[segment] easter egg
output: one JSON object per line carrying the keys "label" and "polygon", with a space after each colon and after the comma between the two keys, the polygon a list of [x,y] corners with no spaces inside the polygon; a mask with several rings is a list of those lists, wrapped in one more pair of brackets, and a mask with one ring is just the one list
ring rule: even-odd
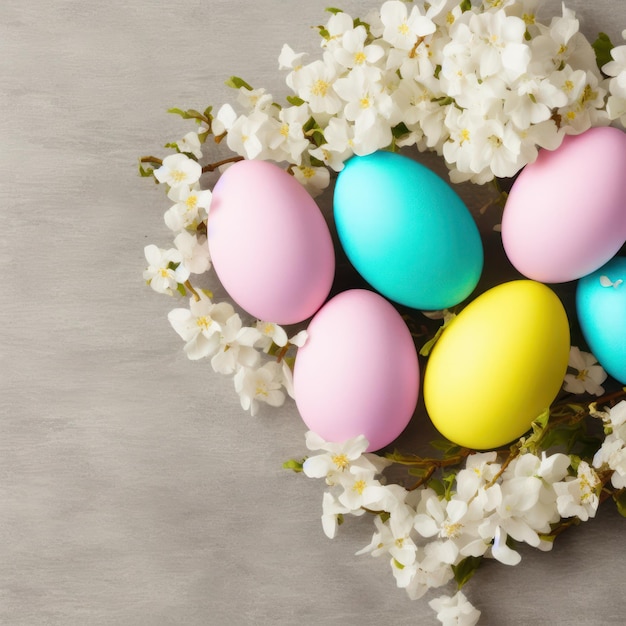
{"label": "easter egg", "polygon": [[291,324],[307,319],[321,306],[327,297],[334,279],[335,261],[332,239],[324,218],[315,202],[299,182],[275,164],[263,161],[244,160],[234,164],[223,173],[214,188],[207,226],[207,235],[210,254],[218,278],[232,299],[247,312],[256,318],[281,324]]}
{"label": "easter egg", "polygon": [[346,290],[333,297],[315,315],[308,326],[306,343],[298,350],[293,373],[294,397],[299,413],[309,429],[328,441],[341,442],[363,434],[369,441],[369,450],[380,449],[395,440],[408,424],[415,410],[419,391],[419,367],[416,349],[409,330],[401,316],[389,302],[376,293],[361,289]]}
{"label": "easter egg", "polygon": [[568,318],[559,298],[548,286],[530,280],[516,280],[499,285],[483,293],[458,314],[444,330],[429,356],[424,375],[424,403],[432,422],[442,435],[459,445],[474,449],[489,449],[504,445],[518,438],[530,428],[531,424],[553,401],[560,389],[567,369],[570,346]]}
{"label": "easter egg", "polygon": [[381,151],[365,156],[353,156],[338,175],[334,192],[334,216],[339,238],[348,258],[359,274],[380,293],[393,301],[416,309],[435,310],[451,307],[465,299],[474,289],[481,275],[483,264],[483,250],[479,231],[469,211],[451,186],[429,169],[408,157],[390,152]]}
{"label": "easter egg", "polygon": [[576,292],[576,305],[578,318],[583,335],[591,351],[606,372],[621,383],[626,385],[626,257],[615,257],[601,268],[579,280]]}
{"label": "easter egg", "polygon": [[617,253],[626,240],[626,133],[616,128],[608,127],[594,127],[579,135],[565,137],[560,147],[553,151],[541,150],[536,161],[526,166],[513,184],[504,209],[501,231],[504,249],[511,263],[526,277],[546,283],[559,283],[577,279],[598,269]]}

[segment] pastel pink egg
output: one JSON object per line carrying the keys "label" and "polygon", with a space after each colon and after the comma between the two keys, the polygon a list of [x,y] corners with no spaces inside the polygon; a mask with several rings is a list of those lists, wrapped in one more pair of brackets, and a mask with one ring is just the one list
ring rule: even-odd
{"label": "pastel pink egg", "polygon": [[244,160],[234,164],[225,171],[214,188],[207,226],[208,244],[213,265],[220,281],[232,299],[242,308],[256,318],[281,324],[297,323],[312,316],[327,298],[334,278],[335,258],[331,236],[324,218],[314,200],[297,180],[275,164],[266,161]]}
{"label": "pastel pink egg", "polygon": [[307,330],[309,339],[298,351],[294,371],[294,398],[301,416],[307,427],[328,441],[341,442],[362,434],[368,439],[370,452],[385,447],[398,437],[408,424],[416,408],[419,390],[419,364],[413,339],[402,317],[390,303],[376,293],[359,288],[340,293],[325,304],[312,319]]}
{"label": "pastel pink egg", "polygon": [[545,283],[558,283],[574,280],[593,272],[612,258],[626,241],[626,133],[614,127],[595,127],[579,135],[565,137],[560,147],[553,151],[542,150],[535,162],[526,166],[514,183],[507,199],[502,221],[502,239],[505,251],[512,264],[526,277]]}

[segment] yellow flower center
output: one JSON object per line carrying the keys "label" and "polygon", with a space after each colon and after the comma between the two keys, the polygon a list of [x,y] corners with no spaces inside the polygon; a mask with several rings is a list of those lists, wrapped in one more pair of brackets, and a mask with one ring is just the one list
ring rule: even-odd
{"label": "yellow flower center", "polygon": [[196,323],[198,327],[199,327],[203,330],[208,330],[208,329],[214,321],[208,316],[201,316],[196,319]]}
{"label": "yellow flower center", "polygon": [[366,482],[362,479],[355,482],[352,488],[355,491],[361,496],[366,486]]}
{"label": "yellow flower center", "polygon": [[197,202],[197,196],[195,195],[189,195],[185,201],[185,204],[188,210],[192,210],[196,208]]}
{"label": "yellow flower center", "polygon": [[368,97],[364,97],[360,99],[360,105],[362,109],[366,109],[370,107],[370,101]]}
{"label": "yellow flower center", "polygon": [[470,141],[470,133],[468,129],[463,129],[460,134],[461,139],[460,142],[460,146],[461,144],[462,146],[465,141]]}
{"label": "yellow flower center", "polygon": [[342,470],[346,469],[349,465],[349,460],[347,456],[343,453],[332,456],[332,460],[337,468]]}
{"label": "yellow flower center", "polygon": [[402,35],[406,36],[409,32],[410,30],[407,23],[405,22],[404,22],[398,26],[398,32]]}
{"label": "yellow flower center", "polygon": [[280,129],[280,134],[285,137],[288,137],[289,133],[289,126],[287,123],[283,123]]}
{"label": "yellow flower center", "polygon": [[311,90],[312,95],[317,96],[325,97],[327,94],[329,86],[329,83],[318,78],[312,85]]}
{"label": "yellow flower center", "polygon": [[186,178],[186,173],[180,170],[172,170],[171,175],[172,179],[176,182],[181,182],[185,180]]}
{"label": "yellow flower center", "polygon": [[361,51],[358,52],[354,54],[354,64],[357,65],[362,65],[366,60],[366,55]]}

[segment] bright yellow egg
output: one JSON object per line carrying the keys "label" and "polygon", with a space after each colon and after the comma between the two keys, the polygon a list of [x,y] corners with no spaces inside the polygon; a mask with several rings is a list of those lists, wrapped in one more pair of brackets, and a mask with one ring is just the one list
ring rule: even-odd
{"label": "bright yellow egg", "polygon": [[468,305],[445,329],[432,351],[425,369],[423,394],[427,411],[434,425],[442,435],[459,445],[474,449],[497,448],[519,438],[530,428],[532,422],[553,402],[561,387],[567,367],[570,345],[570,335],[567,315],[558,296],[544,284],[528,280],[518,280],[499,285],[484,293]]}

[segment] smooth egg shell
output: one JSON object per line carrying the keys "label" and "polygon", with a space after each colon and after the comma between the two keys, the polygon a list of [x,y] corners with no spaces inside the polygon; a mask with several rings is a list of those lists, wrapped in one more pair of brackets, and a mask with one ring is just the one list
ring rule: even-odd
{"label": "smooth egg shell", "polygon": [[220,281],[232,299],[249,314],[263,320],[283,324],[296,323],[311,317],[327,298],[334,277],[335,263],[334,251],[329,229],[316,203],[298,181],[275,164],[266,161],[244,160],[234,164],[223,173],[213,191],[207,226],[208,244],[213,265]]}
{"label": "smooth egg shell", "polygon": [[626,257],[616,257],[595,272],[579,280],[576,292],[576,305],[578,318],[582,331],[591,351],[606,372],[621,383],[626,385]]}
{"label": "smooth egg shell", "polygon": [[404,321],[392,305],[376,293],[360,289],[344,291],[328,301],[312,319],[307,330],[309,339],[297,352],[293,378],[295,403],[307,427],[328,441],[341,442],[362,434],[369,440],[369,450],[377,450],[389,444],[400,435],[409,422],[415,410],[419,391],[419,364],[413,339]]}
{"label": "smooth egg shell", "polygon": [[467,208],[451,186],[433,172],[414,160],[396,153],[380,151],[369,155],[351,157],[338,176],[334,193],[334,216],[339,238],[348,258],[360,275],[379,292],[391,300],[416,309],[435,310],[450,307],[464,300],[475,288],[483,268],[483,249],[479,231]]}
{"label": "smooth egg shell", "polygon": [[626,240],[626,133],[616,128],[608,127],[595,127],[579,135],[565,137],[560,147],[553,151],[542,150],[535,162],[526,166],[513,184],[506,203],[502,221],[502,239],[505,251],[512,264],[526,277],[546,283],[559,283],[577,279],[596,270],[614,256]]}
{"label": "smooth egg shell", "polygon": [[531,424],[553,401],[560,389],[567,369],[570,345],[568,318],[560,300],[550,288],[534,281],[522,280],[501,284],[485,292],[469,304],[444,330],[431,353],[425,369],[423,394],[427,412],[436,428],[448,439],[462,446],[474,449],[497,448],[518,438],[530,428]]}

